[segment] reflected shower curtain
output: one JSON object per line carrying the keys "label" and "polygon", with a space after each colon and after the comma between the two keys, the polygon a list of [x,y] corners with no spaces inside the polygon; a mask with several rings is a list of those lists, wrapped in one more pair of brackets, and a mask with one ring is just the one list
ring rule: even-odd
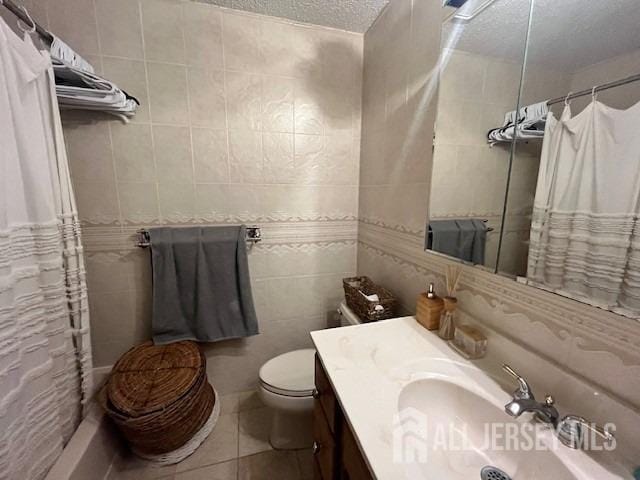
{"label": "reflected shower curtain", "polygon": [[546,129],[533,214],[527,275],[529,283],[584,302],[633,317],[640,316],[640,192],[640,135],[636,132],[640,121],[640,103],[626,110],[613,109],[595,100],[587,108],[572,118],[568,105],[558,121],[550,114]]}
{"label": "reflected shower curtain", "polygon": [[50,58],[36,49],[29,38],[19,39],[0,17],[0,479],[38,479],[44,477],[81,420],[82,406],[91,391],[91,358],[85,278],[77,216],[70,181],[52,75]]}

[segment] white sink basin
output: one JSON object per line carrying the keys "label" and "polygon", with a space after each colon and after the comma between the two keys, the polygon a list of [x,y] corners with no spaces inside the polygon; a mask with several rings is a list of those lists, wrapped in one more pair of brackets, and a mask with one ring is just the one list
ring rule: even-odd
{"label": "white sink basin", "polygon": [[[497,382],[507,381],[496,361],[471,362],[462,358],[436,335],[423,329],[412,316],[361,325],[312,333],[313,340],[358,443],[373,474],[378,480],[481,480],[480,472],[485,465],[499,468],[515,480],[630,480],[636,459],[628,460],[633,455],[619,456],[620,451],[600,452],[573,450],[560,444],[552,430],[543,430],[538,438],[546,449],[507,449],[485,444],[485,429],[494,422],[501,428],[500,433],[510,428],[514,430],[515,440],[524,440],[520,426],[525,425],[533,432],[530,414],[514,419],[504,412],[504,407],[512,398],[508,391],[516,387],[515,383],[506,389]],[[580,404],[570,410],[560,403],[560,414],[581,413]],[[455,450],[438,447],[450,440],[461,448]],[[424,432],[420,432],[421,420],[426,420]],[[426,459],[420,458],[420,450],[427,453]],[[634,445],[624,445],[628,450],[637,449]],[[410,446],[403,449],[397,444]]]}
{"label": "white sink basin", "polygon": [[[482,397],[483,392],[474,393],[469,387],[438,378],[430,378],[411,382],[403,388],[398,399],[398,409],[403,419],[401,423],[406,444],[409,433],[413,447],[427,449],[426,458],[414,448],[416,455],[403,453],[403,460],[406,464],[408,478],[463,480],[481,479],[481,468],[488,466],[497,467],[515,480],[533,480],[540,479],[571,480],[581,478],[571,473],[553,450],[542,451],[534,449],[534,443],[530,442],[531,448],[526,451],[527,443],[526,432],[522,434],[522,428],[532,428],[531,423],[510,417],[504,412],[502,404]],[[543,432],[543,442],[547,441],[551,444],[553,440],[552,431]],[[493,435],[498,441],[492,446],[492,428],[501,438]],[[520,446],[520,450],[505,447],[516,443]],[[417,425],[423,428],[416,437]],[[511,441],[505,440],[510,432]],[[558,449],[567,447],[557,445]]]}

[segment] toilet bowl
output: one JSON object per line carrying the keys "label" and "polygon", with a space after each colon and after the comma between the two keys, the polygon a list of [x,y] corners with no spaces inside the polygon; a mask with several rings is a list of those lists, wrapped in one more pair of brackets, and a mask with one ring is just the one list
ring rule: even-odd
{"label": "toilet bowl", "polygon": [[[270,444],[277,449],[298,449],[309,448],[313,445],[312,430],[313,393],[315,388],[314,372],[315,368],[315,349],[305,349],[290,352],[280,355],[266,362],[259,371],[260,383],[259,394],[264,404],[273,410],[273,419],[270,434]],[[341,326],[357,325],[361,323],[360,319],[343,302],[339,308]]]}
{"label": "toilet bowl", "polygon": [[313,442],[312,437],[312,422],[314,379],[314,349],[305,349],[290,352],[280,355],[266,362],[259,371],[260,383],[259,394],[264,404],[273,410],[273,417],[269,440],[273,448],[283,450],[310,448]]}

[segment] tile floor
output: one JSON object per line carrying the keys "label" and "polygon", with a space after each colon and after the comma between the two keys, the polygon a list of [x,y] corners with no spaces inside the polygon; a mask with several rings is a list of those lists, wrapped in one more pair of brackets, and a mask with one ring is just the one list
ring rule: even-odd
{"label": "tile floor", "polygon": [[313,476],[311,451],[286,452],[273,450],[268,441],[271,413],[260,401],[256,392],[245,392],[221,397],[221,415],[213,432],[197,451],[179,464],[167,467],[151,467],[131,455],[117,455],[106,480],[275,480],[311,480]]}

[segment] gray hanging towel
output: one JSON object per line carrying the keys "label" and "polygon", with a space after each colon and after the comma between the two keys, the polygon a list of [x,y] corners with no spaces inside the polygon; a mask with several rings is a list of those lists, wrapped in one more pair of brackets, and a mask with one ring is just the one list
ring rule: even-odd
{"label": "gray hanging towel", "polygon": [[481,220],[477,219],[473,219],[472,221],[475,228],[475,232],[473,244],[472,259],[473,263],[479,265],[484,265],[485,261],[485,255],[487,235],[488,230],[486,223]]}
{"label": "gray hanging towel", "polygon": [[476,264],[484,264],[484,257],[486,238],[486,226],[481,220],[473,219],[453,219],[451,220],[434,220],[429,222],[429,230],[427,247],[434,251],[448,255],[462,260]]}
{"label": "gray hanging towel", "polygon": [[454,220],[433,220],[429,222],[429,229],[428,240],[430,240],[428,247],[434,251],[454,257],[458,257],[458,243],[460,230],[456,221]]}
{"label": "gray hanging towel", "polygon": [[252,296],[248,265],[245,226],[221,226],[217,227],[159,228],[150,229],[153,276],[153,304],[152,327],[154,344],[165,344],[186,340],[209,342],[255,335],[259,333],[258,325]]}
{"label": "gray hanging towel", "polygon": [[459,235],[457,247],[458,247],[458,253],[457,257],[465,261],[473,262],[474,242],[476,234],[476,228],[472,219],[460,219],[455,221],[459,228]]}

